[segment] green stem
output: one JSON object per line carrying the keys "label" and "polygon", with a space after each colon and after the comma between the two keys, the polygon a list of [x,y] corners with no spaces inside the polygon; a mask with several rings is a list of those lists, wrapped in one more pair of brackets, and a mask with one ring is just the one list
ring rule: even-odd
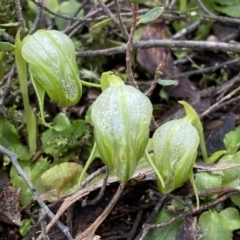
{"label": "green stem", "polygon": [[92,87],[101,88],[101,85],[99,84],[91,83],[86,81],[80,80],[82,84],[82,85]]}
{"label": "green stem", "polygon": [[148,151],[147,150],[146,148],[144,155],[146,158],[148,162],[153,169],[158,178],[161,183],[163,188],[165,188],[165,184],[159,172],[153,162],[150,156],[149,155]]}
{"label": "green stem", "polygon": [[200,142],[200,146],[204,162],[207,162],[208,156],[206,146],[204,137],[203,132],[203,131],[200,132],[199,130]]}
{"label": "green stem", "polygon": [[86,172],[88,168],[94,159],[97,153],[97,150],[96,143],[95,141],[90,155],[82,171],[78,181],[78,184],[79,188],[81,183],[82,183],[84,175]]}
{"label": "green stem", "polygon": [[30,106],[28,93],[27,78],[27,68],[26,63],[21,54],[21,50],[22,44],[20,38],[20,30],[17,31],[15,43],[16,47],[15,52],[15,58],[16,66],[18,74],[18,78],[20,87],[20,90],[22,94],[24,109],[26,120],[27,127],[28,141],[29,149],[31,153],[35,153],[36,151],[37,146],[36,141],[37,137],[36,120],[35,115],[31,106]]}
{"label": "green stem", "polygon": [[194,179],[192,170],[189,178],[189,179],[192,185],[196,199],[197,207],[197,209],[199,209],[200,203],[197,189]]}

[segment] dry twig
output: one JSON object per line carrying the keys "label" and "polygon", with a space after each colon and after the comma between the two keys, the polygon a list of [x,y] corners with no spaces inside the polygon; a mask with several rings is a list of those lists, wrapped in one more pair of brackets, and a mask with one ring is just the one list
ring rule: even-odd
{"label": "dry twig", "polygon": [[[17,155],[14,153],[10,151],[1,145],[0,146],[0,152],[4,154],[9,157],[12,163],[16,169],[19,175],[20,176],[21,176],[26,183],[36,199],[36,200],[42,209],[43,212],[47,214],[50,219],[51,219],[55,216],[41,198],[29,179],[25,173],[22,169],[17,160]],[[69,232],[68,228],[58,221],[57,220],[56,224],[63,233],[67,238],[68,240],[72,240],[73,239],[70,233]]]}
{"label": "dry twig", "polygon": [[135,33],[137,23],[138,5],[136,4],[131,4],[132,8],[132,14],[133,12],[132,19],[132,24],[129,37],[128,40],[126,48],[126,72],[128,76],[128,79],[133,86],[137,88],[139,88],[138,87],[134,79],[132,69],[131,60],[131,56],[133,41],[134,31]]}

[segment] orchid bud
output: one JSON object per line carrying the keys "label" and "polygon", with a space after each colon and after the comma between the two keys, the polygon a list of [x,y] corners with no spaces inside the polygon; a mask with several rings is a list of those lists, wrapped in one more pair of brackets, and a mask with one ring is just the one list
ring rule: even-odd
{"label": "orchid bud", "polygon": [[82,88],[79,76],[79,72],[76,60],[74,44],[70,38],[62,32],[54,30],[39,30],[32,35],[27,36],[23,41],[22,50],[22,55],[26,62],[29,63],[29,69],[34,87],[38,98],[41,112],[43,113],[43,102],[45,93],[46,91],[52,101],[61,106],[73,106],[79,102],[82,92]]}
{"label": "orchid bud", "polygon": [[149,129],[152,113],[152,106],[150,101],[143,93],[131,86],[123,85],[114,85],[109,87],[103,92],[101,94],[92,105],[91,116],[94,127],[94,134],[98,151],[102,160],[109,168],[112,173],[118,177],[121,181],[126,182],[131,178],[136,168],[138,162],[143,155],[149,138]]}
{"label": "orchid bud", "polygon": [[153,162],[162,178],[165,186],[165,188],[159,180],[158,183],[159,191],[165,194],[168,193],[181,186],[189,179],[192,173],[192,169],[196,159],[197,153],[197,149],[200,141],[198,133],[195,127],[187,120],[185,118],[178,120],[172,120],[161,125],[155,132],[153,136]]}

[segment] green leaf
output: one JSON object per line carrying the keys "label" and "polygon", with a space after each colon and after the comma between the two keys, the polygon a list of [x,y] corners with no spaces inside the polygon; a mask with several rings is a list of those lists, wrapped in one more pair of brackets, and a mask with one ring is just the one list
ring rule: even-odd
{"label": "green leaf", "polygon": [[131,3],[135,4],[139,4],[143,1],[141,0],[130,0]]}
{"label": "green leaf", "polygon": [[17,131],[13,125],[8,121],[5,119],[0,119],[0,144],[7,148],[11,151],[17,154],[18,158],[21,160],[29,160],[32,156],[27,147],[21,143],[20,137]]}
{"label": "green leaf", "polygon": [[87,133],[88,127],[87,129],[87,124],[85,121],[81,120],[76,120],[71,123],[73,124],[69,124],[69,120],[65,119],[68,118],[62,114],[60,114],[55,117],[53,121],[55,125],[52,129],[49,129],[44,132],[41,137],[42,146],[42,150],[46,153],[60,156],[64,153],[69,151],[69,149],[73,149],[80,145],[81,137],[85,135]]}
{"label": "green leaf", "polygon": [[[19,163],[21,167],[28,177],[29,179],[32,183],[34,186],[38,181],[40,176],[49,168],[49,164],[46,159],[42,158],[40,158],[35,162],[31,163],[30,161],[26,162],[27,161],[19,161]],[[14,187],[19,188],[21,189],[20,200],[21,204],[24,205],[28,203],[32,198],[32,193],[31,191],[25,182],[22,177],[19,176],[15,168],[12,166],[10,171],[11,181]]]}
{"label": "green leaf", "polygon": [[169,102],[169,96],[166,92],[164,88],[161,88],[160,92],[159,90],[159,94],[160,98],[164,99],[166,102]]}
{"label": "green leaf", "polygon": [[141,24],[145,24],[150,23],[156,20],[162,13],[164,9],[163,7],[157,7],[155,8],[154,8],[149,11],[142,16],[140,18],[138,22],[137,21],[137,25]]}
{"label": "green leaf", "polygon": [[231,225],[228,219],[223,215],[218,213],[214,210],[213,209],[206,212],[202,213],[199,219],[198,223],[203,233],[203,238],[202,236],[201,240],[220,240],[218,239],[224,240],[228,240],[232,239],[232,231],[230,225]]}
{"label": "green leaf", "polygon": [[[233,168],[227,169],[223,171],[223,180],[222,185],[228,187],[232,187],[234,188],[239,186],[239,177],[240,167],[235,167]],[[226,155],[221,158],[218,163],[240,163],[240,152],[235,153],[237,154],[231,155]]]}
{"label": "green leaf", "polygon": [[[221,172],[214,174],[212,174],[207,172],[203,172],[201,173],[197,173],[195,179],[195,183],[198,191],[200,191],[210,189],[217,188],[222,186],[222,179]],[[202,198],[205,200],[210,200],[215,198],[219,195],[216,194],[215,194]]]}
{"label": "green leaf", "polygon": [[236,5],[240,4],[240,0],[227,0],[229,1],[223,0],[214,0],[215,3],[219,3],[218,4],[227,6]]}
{"label": "green leaf", "polygon": [[8,42],[0,42],[0,51],[6,51],[4,52],[10,51],[14,51],[16,47],[14,47],[16,46]]}
{"label": "green leaf", "polygon": [[[64,1],[60,4],[58,9],[58,13],[66,15],[73,16],[73,15],[78,8],[80,7],[80,3],[75,0],[71,0],[67,1]],[[56,24],[58,30],[62,30],[61,31],[67,27],[68,23],[69,20],[63,19],[65,18],[55,17],[54,20]],[[81,18],[82,17],[84,16],[84,11],[82,10],[78,13],[77,17]]]}
{"label": "green leaf", "polygon": [[109,24],[110,22],[111,24],[111,18],[106,18],[108,19],[105,19],[95,24],[90,28],[92,29],[101,28]]}
{"label": "green leaf", "polygon": [[5,27],[3,28],[11,27],[9,28],[14,27],[18,27],[19,25],[19,23],[17,22],[12,22],[10,23],[6,23],[0,24],[0,27]]}
{"label": "green leaf", "polygon": [[[57,0],[45,0],[44,3],[45,6],[48,7],[51,11],[56,12],[58,11],[59,5],[59,1]],[[56,17],[51,14],[47,12],[45,12],[46,15],[51,18],[52,18]]]}
{"label": "green leaf", "polygon": [[52,126],[55,131],[59,132],[63,131],[68,127],[71,125],[70,121],[66,115],[62,113],[60,113],[53,119],[53,123],[52,125],[54,126]]}
{"label": "green leaf", "polygon": [[[224,188],[224,186],[228,187],[237,188],[239,187],[239,177],[240,167],[235,167],[233,168],[224,170],[222,173],[223,173],[223,180],[222,185]],[[238,152],[233,155],[226,155],[222,157],[219,161],[219,163],[240,163],[240,152]],[[240,194],[237,194],[233,196],[232,195],[231,199],[234,204],[238,206],[240,206]]]}
{"label": "green leaf", "polygon": [[[71,162],[67,162],[57,165],[56,165],[48,170],[42,174],[38,181],[36,185],[36,188],[41,195],[41,199],[49,201],[52,202],[58,199],[58,198],[66,195],[72,193],[78,189],[78,180],[81,173],[82,169],[81,165]],[[88,174],[84,174],[83,180],[87,178]]]}
{"label": "green leaf", "polygon": [[238,210],[235,208],[229,207],[225,209],[220,212],[220,214],[226,218],[229,222],[229,226],[232,231],[239,229],[240,229],[240,218]]}
{"label": "green leaf", "polygon": [[158,80],[158,83],[163,86],[170,86],[176,83],[177,82],[179,81],[177,80],[167,80],[162,79]]}
{"label": "green leaf", "polygon": [[231,131],[225,135],[224,142],[225,146],[227,150],[228,154],[233,154],[239,149],[240,145],[240,126],[239,126],[234,129],[236,130]]}
{"label": "green leaf", "polygon": [[5,29],[1,29],[0,27],[0,36],[2,36],[5,31]]}
{"label": "green leaf", "polygon": [[[144,239],[145,240],[157,240],[161,239],[162,240],[166,240],[175,239],[177,233],[180,226],[182,222],[182,220],[178,220],[164,227],[150,230]],[[154,224],[161,223],[168,220],[176,215],[174,215],[174,214],[165,208],[163,208],[156,216],[152,222],[150,223]]]}
{"label": "green leaf", "polygon": [[207,163],[212,164],[210,163],[215,163],[221,156],[227,153],[227,151],[225,150],[221,150],[214,152],[211,156],[207,158]]}
{"label": "green leaf", "polygon": [[21,235],[24,236],[28,233],[29,229],[30,225],[31,227],[32,221],[31,219],[23,219],[23,220],[22,222],[19,230]]}
{"label": "green leaf", "polygon": [[236,4],[238,5],[226,6],[222,6],[216,5],[214,6],[215,10],[216,10],[227,15],[228,16],[235,18],[240,18],[240,4]]}

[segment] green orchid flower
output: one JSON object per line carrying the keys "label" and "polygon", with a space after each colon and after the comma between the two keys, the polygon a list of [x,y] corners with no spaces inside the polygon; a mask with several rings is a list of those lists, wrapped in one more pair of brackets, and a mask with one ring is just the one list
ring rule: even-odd
{"label": "green orchid flower", "polygon": [[152,106],[150,100],[142,93],[134,87],[118,83],[117,85],[113,85],[109,87],[103,92],[100,95],[92,105],[91,116],[94,127],[94,134],[96,142],[96,148],[102,160],[109,168],[112,173],[118,177],[121,181],[126,182],[131,178],[136,168],[138,162],[143,155],[149,138],[149,129],[152,113]]}
{"label": "green orchid flower", "polygon": [[197,149],[199,145],[200,139],[198,133],[196,129],[190,122],[183,118],[178,120],[172,120],[161,125],[155,132],[152,139],[153,141],[153,147],[154,151],[153,156],[153,161],[163,180],[165,186],[163,186],[159,180],[158,185],[160,192],[164,193],[168,193],[183,185],[189,178],[192,172],[192,169],[197,157]]}
{"label": "green orchid flower", "polygon": [[61,106],[72,106],[78,103],[82,94],[82,86],[79,77],[79,72],[76,60],[74,44],[70,38],[62,32],[54,30],[39,30],[32,35],[27,36],[23,41],[22,46],[22,56],[29,65],[29,69],[32,81],[38,98],[41,116],[43,121],[46,125],[44,118],[43,102],[45,94],[46,91],[51,100]]}
{"label": "green orchid flower", "polygon": [[167,122],[160,126],[155,132],[152,137],[153,145],[153,158],[151,158],[145,150],[145,156],[154,170],[158,178],[158,186],[160,193],[167,194],[180,187],[189,179],[193,187],[197,202],[197,207],[199,207],[199,198],[193,176],[193,172],[192,169],[197,157],[197,151],[199,144],[203,154],[203,160],[207,159],[207,154],[201,122],[195,110],[186,102],[180,100],[180,102],[184,107],[186,114],[184,118]]}

